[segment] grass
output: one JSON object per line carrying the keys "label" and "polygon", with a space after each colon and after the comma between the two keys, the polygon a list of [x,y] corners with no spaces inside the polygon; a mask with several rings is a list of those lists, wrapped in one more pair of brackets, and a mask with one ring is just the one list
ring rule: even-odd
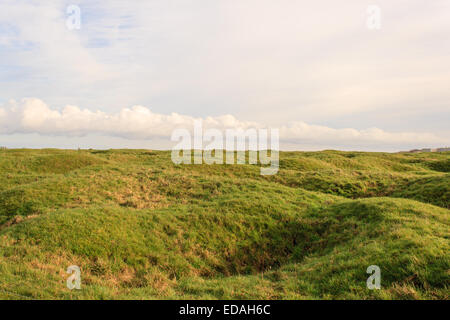
{"label": "grass", "polygon": [[[174,165],[170,159],[170,152],[142,150],[16,150],[0,150],[0,299],[353,299],[448,299],[450,267],[449,214],[450,176],[449,171],[450,153],[395,154],[329,151],[317,152],[280,152],[280,172],[273,176],[261,176],[256,165]],[[71,290],[66,287],[66,268],[77,264],[82,270],[82,290]],[[366,285],[368,265],[378,265],[381,269],[381,290],[368,290]]]}

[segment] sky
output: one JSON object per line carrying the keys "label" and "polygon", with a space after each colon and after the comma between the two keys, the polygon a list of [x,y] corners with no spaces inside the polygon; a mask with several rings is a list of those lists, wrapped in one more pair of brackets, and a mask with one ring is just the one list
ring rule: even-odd
{"label": "sky", "polygon": [[[327,149],[381,151],[396,151],[417,148],[450,146],[450,1],[446,0],[349,0],[345,1],[247,0],[83,1],[44,1],[2,0],[0,4],[0,146],[42,148],[133,148],[170,149],[175,143],[169,140],[175,128],[190,127],[195,119],[202,119],[206,127],[222,130],[229,128],[276,128],[280,130],[280,148],[287,150],[320,150]],[[374,5],[380,9],[379,28],[370,28],[366,22],[373,17],[367,8]],[[80,8],[80,29],[68,27],[74,16],[71,5]]]}

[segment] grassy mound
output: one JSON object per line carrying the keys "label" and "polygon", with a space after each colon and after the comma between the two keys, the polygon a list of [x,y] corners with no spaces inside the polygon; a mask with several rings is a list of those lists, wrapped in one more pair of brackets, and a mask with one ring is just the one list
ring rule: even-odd
{"label": "grassy mound", "polygon": [[[429,163],[446,163],[450,154],[393,154],[326,151],[313,153],[281,153],[280,172],[274,176],[259,176],[259,167],[250,165],[173,165],[169,153],[143,150],[70,151],[48,150],[2,150],[0,154],[0,164],[2,180],[0,192],[0,298],[116,299],[183,298],[231,299],[235,298],[258,299],[362,298],[397,299],[448,298],[450,260],[448,174]],[[66,268],[76,264],[82,268],[82,291],[66,289]],[[366,270],[369,265],[379,265],[382,272],[382,289],[373,291],[366,289]]]}
{"label": "grassy mound", "polygon": [[399,197],[409,198],[443,207],[449,209],[450,209],[450,175],[447,175],[419,178],[415,180],[409,181],[402,187],[392,193],[392,196]]}

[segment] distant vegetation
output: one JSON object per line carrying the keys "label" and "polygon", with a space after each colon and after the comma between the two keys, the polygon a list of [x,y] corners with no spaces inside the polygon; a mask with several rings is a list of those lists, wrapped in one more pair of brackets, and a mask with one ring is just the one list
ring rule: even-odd
{"label": "distant vegetation", "polygon": [[[258,165],[173,165],[169,152],[138,150],[33,150],[1,149],[0,157],[0,299],[332,299],[448,299],[450,268],[449,212],[450,206],[450,153],[407,153],[397,154],[329,151],[319,152],[281,152],[280,157],[280,172],[273,176],[261,176]],[[66,288],[67,268],[77,264],[82,270],[82,290],[71,290]],[[368,265],[378,265],[381,269],[381,290],[368,290],[366,285]]]}

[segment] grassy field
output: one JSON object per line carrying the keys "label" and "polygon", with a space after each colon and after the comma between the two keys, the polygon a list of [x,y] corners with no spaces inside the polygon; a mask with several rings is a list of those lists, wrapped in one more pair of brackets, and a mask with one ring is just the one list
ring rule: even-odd
{"label": "grassy field", "polygon": [[[261,176],[257,165],[173,165],[169,152],[142,150],[21,150],[0,150],[0,299],[396,299],[449,299],[450,253],[450,153],[397,154],[329,151],[317,152],[280,152],[280,170],[275,176]],[[82,290],[70,290],[66,287],[67,269],[71,264],[81,267]],[[368,290],[366,285],[368,265],[378,265],[381,269],[381,290]]]}

